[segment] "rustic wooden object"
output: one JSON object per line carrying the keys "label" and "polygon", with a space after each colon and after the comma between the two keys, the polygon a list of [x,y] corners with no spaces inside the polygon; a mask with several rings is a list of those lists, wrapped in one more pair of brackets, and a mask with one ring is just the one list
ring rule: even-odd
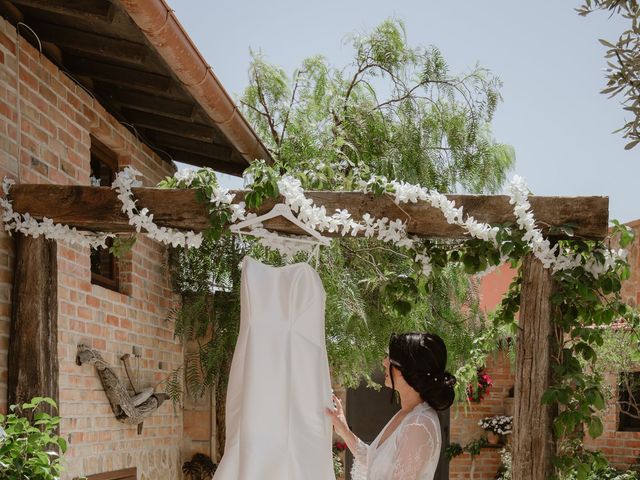
{"label": "rustic wooden object", "polygon": [[542,405],[541,401],[543,394],[551,384],[551,375],[557,341],[552,319],[553,313],[551,298],[554,288],[554,281],[550,270],[543,267],[540,261],[529,255],[523,262],[522,270],[523,280],[521,293],[515,376],[515,392],[512,469],[514,480],[545,480],[552,477],[552,462],[555,452],[552,424],[557,411],[555,406]]}
{"label": "rustic wooden object", "polygon": [[165,393],[155,393],[150,396],[148,400],[138,406],[134,406],[132,398],[124,385],[114,372],[110,365],[103,360],[99,352],[90,348],[85,345],[79,345],[76,360],[77,365],[82,365],[87,363],[92,364],[96,367],[102,384],[106,394],[117,420],[123,423],[131,425],[139,425],[147,417],[157,410],[162,403],[169,398]]}
{"label": "rustic wooden object", "polygon": [[[121,204],[114,189],[103,187],[46,185],[21,184],[14,187],[11,194],[15,211],[30,214],[37,218],[48,217],[55,221],[82,229],[124,232],[131,231],[128,219],[121,211]],[[448,223],[440,211],[422,202],[396,205],[390,196],[376,196],[354,192],[306,192],[317,205],[324,205],[329,215],[337,209],[347,208],[355,219],[360,219],[365,212],[379,218],[399,219],[408,221],[408,233],[424,237],[461,238],[465,232],[459,227]],[[575,225],[574,236],[583,238],[602,239],[607,235],[608,221],[608,197],[537,197],[533,196],[530,200],[538,224],[547,236],[550,232],[550,228],[570,223]],[[151,188],[132,189],[139,208],[146,207],[154,214],[154,220],[158,225],[200,231],[207,228],[209,224],[206,207],[196,200],[195,192],[188,190],[167,190]],[[463,206],[465,215],[472,215],[476,220],[493,224],[514,222],[515,218],[507,196],[469,195],[448,195],[449,199],[454,200],[457,206]],[[285,233],[300,233],[297,228],[285,220],[277,218],[264,223],[267,228]],[[259,215],[271,209],[275,202],[267,200],[259,210]],[[238,190],[235,201],[243,199],[244,192]]]}
{"label": "rustic wooden object", "polygon": [[58,380],[59,368],[57,346],[58,319],[57,314],[57,250],[56,243],[49,240],[16,235],[15,269],[13,287],[12,318],[10,327],[8,357],[8,404],[16,404],[29,401],[36,396],[47,396],[58,402],[59,393]]}
{"label": "rustic wooden object", "polygon": [[87,480],[137,480],[137,467],[130,468],[114,471],[97,474],[87,476]]}

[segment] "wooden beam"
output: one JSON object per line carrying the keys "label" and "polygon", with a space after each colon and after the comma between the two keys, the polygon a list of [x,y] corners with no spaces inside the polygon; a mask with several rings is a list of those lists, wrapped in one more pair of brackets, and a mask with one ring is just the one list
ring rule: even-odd
{"label": "wooden beam", "polygon": [[194,104],[162,96],[118,88],[111,86],[107,87],[104,83],[96,82],[94,83],[97,94],[102,98],[105,98],[111,103],[115,104],[122,108],[131,108],[139,111],[143,111],[168,117],[185,120],[191,119],[194,109]]}
{"label": "wooden beam", "polygon": [[543,393],[550,387],[552,378],[553,352],[557,347],[556,333],[552,323],[553,307],[550,300],[554,289],[554,281],[550,270],[543,267],[540,261],[530,255],[524,260],[522,268],[523,280],[521,293],[515,375],[513,450],[512,476],[514,480],[544,480],[552,478],[552,462],[555,452],[555,444],[552,426],[553,420],[557,413],[557,406],[543,405],[541,401]]}
{"label": "wooden beam", "polygon": [[148,47],[142,44],[118,38],[114,38],[71,28],[47,23],[32,22],[31,26],[42,39],[58,45],[63,51],[78,52],[105,59],[117,64],[127,64],[144,65],[147,57],[151,52]]}
{"label": "wooden beam", "polygon": [[237,161],[233,161],[228,154],[222,157],[200,155],[178,149],[168,146],[162,149],[170,153],[174,160],[191,165],[199,167],[208,167],[213,168],[217,171],[228,174],[237,176],[241,176],[244,171],[249,165],[239,155]]}
{"label": "wooden beam", "polygon": [[65,54],[63,58],[65,67],[70,71],[78,75],[90,77],[104,82],[150,92],[165,92],[169,91],[172,83],[171,77],[150,72],[133,69],[116,65],[109,64],[76,56]]}
{"label": "wooden beam", "polygon": [[213,126],[199,124],[194,122],[183,121],[159,115],[127,108],[123,108],[122,113],[131,123],[157,131],[176,134],[200,141],[209,142],[213,142],[216,137]]}
{"label": "wooden beam", "polygon": [[11,2],[7,0],[0,0],[0,15],[4,17],[8,20],[14,25],[18,23],[24,21],[24,14]]}
{"label": "wooden beam", "polygon": [[38,10],[55,13],[70,17],[83,19],[90,18],[110,23],[113,18],[113,12],[111,2],[104,0],[65,0],[61,1],[41,0],[11,0],[14,4],[25,7],[29,7]]}
{"label": "wooden beam", "polygon": [[55,242],[46,240],[42,237],[35,238],[16,235],[16,255],[13,288],[12,318],[10,327],[8,357],[8,404],[23,403],[36,396],[48,396],[58,402],[58,367],[57,334],[58,329],[57,308],[57,248]]}
{"label": "wooden beam", "polygon": [[[115,191],[107,187],[71,186],[36,184],[21,184],[14,187],[11,194],[15,211],[23,213],[28,212],[36,218],[48,217],[55,221],[86,229],[127,232],[131,230],[127,217],[123,214]],[[390,196],[377,196],[353,192],[321,192],[315,191],[306,193],[316,204],[325,206],[329,215],[337,209],[348,209],[354,219],[360,219],[366,212],[378,218],[400,219],[408,221],[408,233],[424,237],[463,238],[465,232],[459,227],[448,224],[440,211],[422,202],[396,205]],[[574,235],[581,238],[602,239],[608,234],[608,197],[540,197],[532,196],[530,200],[536,219],[544,233],[548,234],[551,227],[570,223],[575,225]],[[195,192],[188,190],[167,190],[152,188],[133,189],[140,208],[147,207],[154,215],[154,221],[163,226],[192,229],[199,231],[208,228],[208,218],[205,206],[196,201]],[[465,214],[471,215],[479,221],[494,224],[514,222],[513,212],[507,196],[493,195],[449,195],[448,198],[464,208]],[[286,233],[298,233],[297,229],[285,220],[275,219],[264,224],[268,228]],[[266,201],[260,209],[259,214],[273,207],[274,201]],[[245,192],[237,191],[235,202],[241,201]]]}
{"label": "wooden beam", "polygon": [[226,159],[230,157],[233,151],[230,146],[218,143],[202,142],[185,137],[168,133],[158,133],[160,132],[145,129],[144,132],[149,141],[158,146],[178,149],[182,151],[199,155],[206,157],[212,157]]}

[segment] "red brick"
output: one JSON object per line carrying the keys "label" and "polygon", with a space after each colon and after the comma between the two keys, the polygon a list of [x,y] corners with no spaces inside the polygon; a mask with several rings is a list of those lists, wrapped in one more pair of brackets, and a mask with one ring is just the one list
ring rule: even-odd
{"label": "red brick", "polygon": [[99,308],[101,304],[100,300],[97,298],[93,296],[87,296],[86,299],[86,303],[87,305],[95,308]]}
{"label": "red brick", "polygon": [[5,48],[13,55],[15,55],[16,50],[15,49],[15,42],[4,33],[0,31],[0,45],[1,45]]}

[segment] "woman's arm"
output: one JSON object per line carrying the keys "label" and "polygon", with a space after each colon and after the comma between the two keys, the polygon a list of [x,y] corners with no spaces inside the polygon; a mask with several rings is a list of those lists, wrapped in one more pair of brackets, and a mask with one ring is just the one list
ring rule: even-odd
{"label": "woman's arm", "polygon": [[350,429],[347,423],[343,408],[340,400],[333,394],[333,401],[336,407],[333,411],[331,408],[326,410],[327,414],[331,419],[336,433],[341,437],[342,437],[353,455],[358,454],[359,444],[363,443]]}
{"label": "woman's arm", "polygon": [[352,432],[348,426],[342,405],[340,400],[334,394],[333,399],[336,409],[327,409],[327,413],[331,418],[336,433],[342,437],[352,453],[354,458],[354,462],[352,467],[351,476],[352,480],[366,480],[368,467],[368,454],[369,446],[361,440]]}

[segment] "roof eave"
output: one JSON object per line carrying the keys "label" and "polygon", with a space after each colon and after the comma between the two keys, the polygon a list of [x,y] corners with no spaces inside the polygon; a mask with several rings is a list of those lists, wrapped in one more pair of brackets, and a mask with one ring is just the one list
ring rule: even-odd
{"label": "roof eave", "polygon": [[176,17],[172,9],[162,0],[120,0],[121,4],[149,41],[187,89],[199,103],[248,164],[257,159],[262,159],[271,162],[271,156],[258,136],[241,113]]}

